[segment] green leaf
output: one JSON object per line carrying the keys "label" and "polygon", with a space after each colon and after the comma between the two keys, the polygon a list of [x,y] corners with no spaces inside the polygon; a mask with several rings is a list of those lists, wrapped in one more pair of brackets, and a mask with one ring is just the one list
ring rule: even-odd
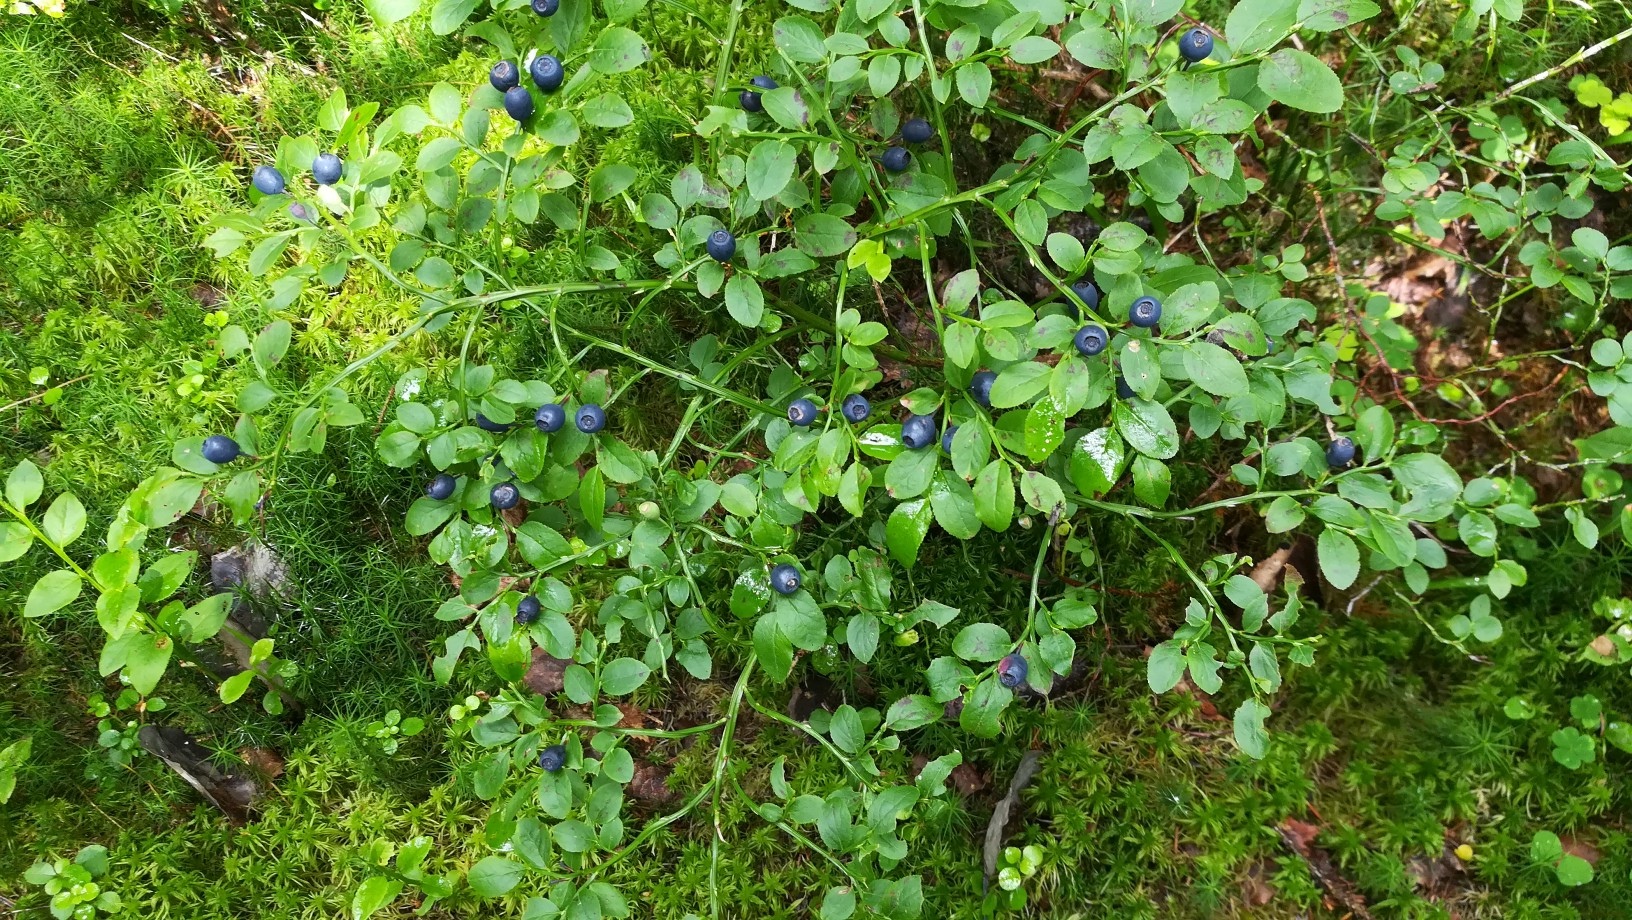
{"label": "green leaf", "polygon": [[47,538],[61,547],[65,547],[73,542],[82,534],[86,523],[86,512],[80,500],[71,493],[65,492],[60,494],[47,510],[41,522],[41,528]]}
{"label": "green leaf", "polygon": [[40,497],[43,491],[43,479],[37,466],[32,461],[24,459],[9,474],[6,484],[5,493],[8,502],[19,509],[24,509]]}
{"label": "green leaf", "polygon": [[365,0],[365,7],[372,18],[381,26],[388,26],[407,18],[417,11],[420,5],[420,0]]}
{"label": "green leaf", "polygon": [[1169,459],[1177,455],[1179,443],[1177,428],[1163,403],[1134,397],[1127,400],[1118,400],[1113,406],[1112,415],[1116,428],[1128,445],[1141,454],[1160,460]]}
{"label": "green leaf", "polygon": [[791,59],[798,62],[810,64],[826,62],[827,53],[822,30],[809,19],[799,16],[788,16],[777,20],[773,27],[773,36],[776,46]]}
{"label": "green leaf", "polygon": [[756,144],[748,156],[746,178],[750,195],[757,201],[766,201],[779,195],[792,179],[797,162],[797,150],[793,145],[782,140],[766,139]]}
{"label": "green leaf", "polygon": [[1380,12],[1379,6],[1371,0],[1302,0],[1298,8],[1297,18],[1302,27],[1313,31],[1326,32],[1339,30],[1374,17]]}
{"label": "green leaf", "polygon": [[762,290],[757,280],[745,272],[736,272],[725,285],[725,299],[728,312],[740,324],[751,329],[759,326],[764,316],[764,298]]}
{"label": "green leaf", "polygon": [[953,640],[953,651],[958,657],[968,661],[995,661],[1005,656],[1012,648],[1013,644],[1006,630],[996,624],[988,623],[975,623],[964,627]]}
{"label": "green leaf", "polygon": [[278,320],[269,324],[257,335],[252,348],[252,356],[255,364],[261,375],[265,376],[285,355],[291,343],[292,329],[290,323],[284,320]]}
{"label": "green leaf", "polygon": [[898,504],[889,517],[886,526],[886,544],[893,558],[909,570],[915,565],[919,549],[927,533],[932,517],[932,507],[927,499],[921,498]]}
{"label": "green leaf", "polygon": [[513,889],[520,881],[524,867],[519,863],[501,856],[488,856],[479,861],[467,874],[467,882],[470,888],[477,896],[485,898],[495,898],[503,895]]}
{"label": "green leaf", "polygon": [[1323,529],[1317,541],[1317,553],[1320,567],[1327,580],[1336,588],[1345,589],[1352,585],[1358,576],[1360,564],[1359,551],[1354,541],[1346,533],[1331,527]]}
{"label": "green leaf", "polygon": [[371,876],[360,886],[351,903],[351,920],[365,920],[394,901],[404,887],[403,881],[385,876]]}
{"label": "green leaf", "polygon": [[841,218],[823,212],[804,215],[795,222],[794,235],[796,247],[815,258],[829,258],[844,254],[854,245],[857,237],[855,231]]}
{"label": "green leaf", "polygon": [[1009,48],[1009,57],[1017,63],[1029,65],[1042,63],[1056,57],[1060,51],[1060,46],[1053,41],[1043,36],[1034,35],[1022,38]]}
{"label": "green leaf", "polygon": [[1233,720],[1235,741],[1242,751],[1254,759],[1262,759],[1267,751],[1268,737],[1263,724],[1270,714],[1268,706],[1256,699],[1248,698],[1237,708]]}
{"label": "green leaf", "polygon": [[1181,643],[1176,640],[1167,640],[1157,645],[1147,660],[1147,682],[1152,692],[1158,694],[1167,692],[1177,685],[1184,673],[1186,666],[1185,654]]}
{"label": "green leaf", "polygon": [[1013,481],[1006,460],[996,459],[987,464],[976,477],[974,489],[976,515],[987,528],[999,532],[1005,531],[1010,525],[1014,517],[1015,498]]}
{"label": "green leaf", "polygon": [[1291,32],[1296,23],[1299,5],[1297,0],[1239,0],[1228,15],[1225,32],[1233,53],[1237,58],[1270,48]]}
{"label": "green leaf", "polygon": [[128,646],[128,655],[123,672],[137,692],[145,696],[150,695],[165,672],[174,649],[174,643],[169,637],[158,633],[133,635]]}
{"label": "green leaf", "polygon": [[1250,390],[1248,379],[1238,359],[1222,347],[1203,341],[1197,341],[1186,346],[1183,353],[1183,361],[1186,372],[1197,386],[1209,393],[1224,398],[1246,395]]}
{"label": "green leaf", "polygon": [[597,71],[607,74],[623,73],[639,67],[650,59],[650,50],[640,35],[625,27],[615,26],[602,33],[596,41],[589,54],[589,63]]}
{"label": "green leaf", "polygon": [[0,563],[9,562],[21,557],[30,548],[33,541],[33,534],[25,526],[19,523],[0,523]]}
{"label": "green leaf", "polygon": [[977,511],[977,502],[970,485],[957,476],[943,471],[935,480],[930,492],[930,501],[935,520],[947,533],[959,539],[972,539],[979,532],[981,521]]}
{"label": "green leaf", "polygon": [[1309,53],[1290,48],[1284,48],[1273,52],[1259,67],[1259,87],[1273,99],[1294,108],[1316,113],[1331,113],[1341,108],[1343,100],[1342,83],[1333,71],[1322,61]]}
{"label": "green leaf", "polygon": [[978,737],[995,738],[1001,729],[1001,713],[1013,698],[1013,693],[994,678],[990,678],[978,684],[971,693],[959,718],[960,726],[963,730]]}
{"label": "green leaf", "polygon": [[624,656],[615,660],[606,665],[601,674],[601,690],[610,695],[625,695],[632,692],[646,681],[652,671],[647,665],[636,659]]}
{"label": "green leaf", "polygon": [[478,4],[480,0],[437,0],[432,9],[430,23],[431,31],[437,35],[449,35],[459,30]]}
{"label": "green leaf", "polygon": [[48,573],[37,581],[30,592],[24,606],[23,616],[29,618],[45,616],[71,603],[81,592],[83,585],[81,577],[72,570],[63,569]]}
{"label": "green leaf", "polygon": [[1026,403],[1048,389],[1052,368],[1039,362],[1028,361],[1012,365],[1000,372],[990,391],[990,401],[993,408],[999,409],[1012,408]]}

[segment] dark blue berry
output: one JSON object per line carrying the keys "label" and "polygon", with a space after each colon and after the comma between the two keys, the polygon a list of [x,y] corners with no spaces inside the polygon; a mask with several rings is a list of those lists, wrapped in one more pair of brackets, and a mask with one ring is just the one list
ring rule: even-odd
{"label": "dark blue berry", "polygon": [[335,153],[325,152],[317,155],[314,159],[311,169],[314,180],[321,185],[332,185],[340,180],[343,169],[343,162]]}
{"label": "dark blue berry", "polygon": [[556,432],[564,426],[566,418],[566,413],[564,407],[557,403],[549,403],[540,407],[535,414],[535,427],[540,431],[547,434]]}
{"label": "dark blue berry", "polygon": [[1152,296],[1146,295],[1135,300],[1129,308],[1129,319],[1132,324],[1138,327],[1145,328],[1153,327],[1159,322],[1162,310],[1161,303],[1158,299]]}
{"label": "dark blue berry", "polygon": [[953,440],[959,426],[955,425],[949,425],[943,434],[941,440],[941,444],[943,452],[950,456],[952,451]]}
{"label": "dark blue berry", "polygon": [[529,68],[531,77],[536,86],[546,94],[552,93],[559,89],[564,80],[564,71],[560,61],[552,55],[546,54],[539,54],[531,63]]}
{"label": "dark blue berry", "polygon": [[1328,464],[1331,468],[1337,469],[1345,467],[1354,461],[1356,454],[1356,447],[1353,441],[1347,437],[1338,437],[1329,444],[1326,450],[1326,457]]}
{"label": "dark blue berry", "polygon": [[537,620],[541,611],[541,604],[535,596],[529,595],[520,600],[516,605],[515,622],[521,625],[527,625]]}
{"label": "dark blue berry", "polygon": [[739,93],[739,104],[742,109],[748,112],[755,113],[763,112],[763,105],[760,93],[744,90]]}
{"label": "dark blue berry", "polygon": [[916,450],[925,448],[935,440],[937,429],[936,421],[934,415],[913,415],[903,423],[901,438],[903,445],[910,449]]}
{"label": "dark blue berry", "polygon": [[903,147],[892,146],[886,150],[882,157],[882,163],[885,170],[894,173],[898,173],[907,169],[910,163],[911,157],[910,153]]}
{"label": "dark blue berry", "polygon": [[538,15],[544,17],[549,17],[554,15],[558,11],[560,0],[532,0],[531,5],[532,10]]}
{"label": "dark blue berry", "polygon": [[520,494],[518,489],[513,483],[505,482],[493,486],[490,492],[490,502],[494,508],[502,511],[516,507],[520,500]]}
{"label": "dark blue berry", "polygon": [[859,394],[851,394],[844,399],[841,405],[841,413],[850,423],[861,423],[869,417],[871,412],[871,404],[865,397]]}
{"label": "dark blue berry", "polygon": [[265,195],[275,195],[283,193],[285,186],[285,180],[282,174],[275,166],[263,165],[255,168],[252,175],[252,184],[255,189]]}
{"label": "dark blue berry", "polygon": [[565,764],[566,754],[564,746],[557,744],[545,748],[540,754],[538,760],[539,766],[547,772],[552,773],[560,771]]}
{"label": "dark blue berry", "polygon": [[478,411],[475,418],[475,425],[485,431],[497,433],[507,431],[510,426],[506,424],[499,423],[487,418],[487,417]]}
{"label": "dark blue berry", "polygon": [[1081,328],[1074,336],[1073,343],[1079,353],[1085,357],[1091,357],[1102,353],[1108,345],[1109,338],[1105,329],[1097,324],[1091,324]]}
{"label": "dark blue berry", "polygon": [[1116,393],[1118,397],[1125,400],[1134,398],[1136,394],[1128,384],[1123,376],[1118,375],[1115,381]]}
{"label": "dark blue berry", "polygon": [[1181,56],[1190,63],[1198,62],[1209,57],[1214,49],[1215,42],[1213,36],[1205,28],[1197,27],[1189,30],[1181,37],[1179,47]]}
{"label": "dark blue berry", "polygon": [[930,140],[933,135],[933,129],[927,121],[921,118],[913,118],[908,120],[902,125],[900,133],[903,140],[910,144],[922,144]]}
{"label": "dark blue berry", "polygon": [[598,432],[604,428],[606,423],[606,413],[598,404],[589,403],[579,407],[575,415],[575,425],[581,432],[592,434]]}
{"label": "dark blue berry", "polygon": [[449,473],[440,473],[432,479],[426,488],[425,492],[428,497],[437,501],[443,501],[449,499],[454,494],[457,484],[456,478]]}
{"label": "dark blue berry", "polygon": [[785,596],[794,594],[799,590],[802,584],[802,576],[798,568],[793,565],[784,563],[773,567],[769,574],[770,583],[774,590]]}
{"label": "dark blue berry", "polygon": [[705,247],[709,256],[721,263],[729,262],[734,256],[737,246],[734,235],[729,230],[721,229],[712,232],[706,239]]}
{"label": "dark blue berry", "polygon": [[757,89],[767,91],[779,88],[779,84],[767,75],[759,75],[750,79],[750,84]]}
{"label": "dark blue berry", "polygon": [[506,112],[517,122],[524,121],[532,116],[535,110],[535,105],[531,95],[524,87],[515,86],[505,92],[503,101]]}
{"label": "dark blue berry", "polygon": [[[1083,279],[1072,284],[1071,290],[1083,303],[1090,310],[1096,310],[1099,305],[1101,295],[1096,286],[1089,280]],[[1076,308],[1074,303],[1072,308],[1077,309],[1077,314],[1081,316],[1081,310]]]}
{"label": "dark blue berry", "polygon": [[519,85],[520,77],[519,69],[513,61],[507,60],[500,60],[490,69],[489,80],[494,89],[503,93]]}
{"label": "dark blue berry", "polygon": [[984,408],[990,408],[990,392],[998,376],[995,372],[988,370],[981,370],[974,374],[969,390],[972,397],[977,404]]}
{"label": "dark blue berry", "polygon": [[795,399],[788,407],[787,414],[788,421],[797,427],[808,427],[817,419],[818,409],[814,402],[805,398]]}
{"label": "dark blue berry", "polygon": [[238,444],[233,438],[223,435],[212,435],[205,439],[201,448],[201,455],[211,463],[220,464],[230,463],[240,456],[240,448]]}
{"label": "dark blue berry", "polygon": [[1029,671],[1029,667],[1025,658],[1017,652],[1005,656],[999,663],[997,673],[999,682],[1002,686],[1012,689],[1018,688],[1026,681]]}

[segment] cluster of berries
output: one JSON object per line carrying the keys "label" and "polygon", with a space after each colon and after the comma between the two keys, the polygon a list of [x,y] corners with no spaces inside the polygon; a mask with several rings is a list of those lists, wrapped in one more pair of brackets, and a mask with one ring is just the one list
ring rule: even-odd
{"label": "cluster of berries", "polygon": [[[575,428],[586,434],[594,434],[604,429],[607,419],[604,409],[599,404],[587,403],[578,407],[574,416]],[[534,424],[539,431],[548,434],[561,430],[565,424],[567,411],[559,402],[542,405],[535,413]],[[503,482],[493,486],[490,491],[490,503],[497,510],[508,510],[520,503],[520,492],[513,482]],[[425,494],[433,500],[444,501],[452,497],[457,489],[457,478],[448,473],[439,473],[426,487]],[[509,425],[493,421],[478,412],[475,419],[476,426],[490,432],[501,433],[510,429]]]}

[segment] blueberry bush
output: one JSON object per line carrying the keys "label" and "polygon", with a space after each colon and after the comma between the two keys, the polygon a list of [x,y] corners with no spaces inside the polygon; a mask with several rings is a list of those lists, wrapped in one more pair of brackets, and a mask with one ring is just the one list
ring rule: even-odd
{"label": "blueberry bush", "polygon": [[[303,708],[304,665],[275,637],[234,633],[246,666],[224,674],[213,660],[235,598],[205,588],[196,549],[171,550],[189,515],[261,534],[326,452],[389,472],[399,529],[445,573],[437,601],[409,614],[441,631],[423,669],[452,695],[438,733],[474,811],[470,859],[445,857],[430,833],[375,834],[351,853],[348,916],[464,910],[493,899],[525,918],[647,915],[625,872],[676,825],[697,827],[706,853],[682,911],[741,916],[718,880],[732,847],[719,827],[752,819],[830,883],[791,887],[794,915],[922,917],[948,896],[919,860],[971,748],[1027,749],[1027,709],[1066,707],[1132,624],[1143,697],[1211,709],[1224,758],[1249,771],[1320,743],[1277,726],[1290,687],[1374,686],[1351,659],[1384,654],[1346,621],[1361,603],[1407,611],[1441,655],[1482,662],[1517,640],[1505,617],[1560,531],[1582,552],[1632,540],[1632,508],[1618,467],[1632,458],[1632,336],[1622,311],[1632,280],[1625,216],[1603,208],[1627,187],[1611,93],[1583,68],[1629,32],[1523,73],[1520,2],[1459,5],[1433,54],[1400,41],[1438,6],[1365,0],[1242,0],[1230,7],[1168,0],[729,0],[690,110],[653,114],[640,96],[660,20],[644,0],[370,0],[377,25],[457,37],[467,51],[440,80],[362,101],[338,88],[238,176],[242,206],[208,216],[203,244],[242,281],[232,312],[210,313],[212,350],[192,357],[215,389],[167,457],[116,505],[93,547],[83,498],[26,458],[11,464],[0,509],[0,560],[45,559],[18,611],[25,621],[95,616],[98,667],[145,715],[183,668],[209,676],[221,705],[250,694],[274,717]],[[1617,689],[1534,701],[1516,684],[1486,708],[1502,732],[1534,722],[1557,770],[1578,771],[1632,751],[1632,698]],[[1004,851],[971,911],[1074,909],[1035,890],[1071,867],[1046,837]],[[1411,316],[1373,261],[1384,246],[1444,269],[1443,316]],[[1623,678],[1632,642],[1625,601],[1605,597],[1569,654]],[[1577,841],[1539,824],[1524,838],[1525,872],[1577,887],[1595,876]],[[93,883],[102,873],[59,861],[29,870],[71,917],[121,909]],[[382,705],[359,734],[386,757],[417,744],[427,719]],[[1441,94],[1449,65],[1502,36],[1502,75]],[[361,296],[379,300],[385,320],[342,349],[325,321]],[[810,745],[825,766],[750,756],[744,737],[776,732]],[[989,569],[1017,591],[964,592],[936,566]],[[1461,325],[1482,333],[1445,358],[1437,331]],[[1143,592],[1107,576],[1111,568],[1164,574]],[[27,740],[0,753],[0,784],[26,759]],[[630,162],[637,144],[672,151],[661,166]],[[104,745],[130,762],[135,721]]]}

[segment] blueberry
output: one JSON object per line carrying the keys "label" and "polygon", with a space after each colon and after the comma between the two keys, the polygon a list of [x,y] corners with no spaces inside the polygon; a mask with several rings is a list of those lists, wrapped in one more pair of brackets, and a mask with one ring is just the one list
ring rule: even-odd
{"label": "blueberry", "polygon": [[317,155],[314,159],[311,169],[314,180],[321,185],[332,185],[340,180],[343,169],[343,162],[335,153],[325,152]]}
{"label": "blueberry", "polygon": [[544,17],[549,17],[554,15],[558,10],[560,0],[532,0],[531,5],[532,10],[538,15]]}
{"label": "blueberry", "polygon": [[791,402],[787,410],[787,418],[793,425],[801,427],[808,427],[817,419],[818,409],[814,402],[804,397]]}
{"label": "blueberry", "polygon": [[275,195],[283,193],[285,189],[285,180],[281,172],[275,166],[263,165],[255,168],[252,175],[252,184],[255,189],[265,195]]}
{"label": "blueberry", "polygon": [[598,432],[606,426],[606,413],[598,404],[589,403],[578,408],[575,417],[575,425],[581,432],[591,434]]}
{"label": "blueberry", "polygon": [[1074,335],[1073,343],[1080,354],[1085,357],[1091,357],[1102,353],[1108,345],[1108,334],[1104,328],[1096,324],[1091,324],[1083,327]]}
{"label": "blueberry", "polygon": [[220,464],[230,463],[240,456],[240,448],[238,444],[233,438],[223,435],[212,435],[205,439],[201,448],[201,455],[211,463]]}
{"label": "blueberry", "polygon": [[443,501],[451,498],[456,489],[457,482],[455,477],[447,473],[440,473],[432,479],[425,489],[425,494],[430,498],[437,501]]}
{"label": "blueberry", "polygon": [[478,411],[475,418],[475,425],[485,431],[498,433],[507,431],[510,425],[494,422]]}
{"label": "blueberry", "polygon": [[540,407],[535,414],[535,427],[540,431],[547,434],[556,432],[564,426],[566,418],[565,409],[558,403],[549,403]]}
{"label": "blueberry", "polygon": [[908,418],[902,425],[901,441],[907,448],[915,450],[924,448],[934,441],[937,428],[935,416],[931,415],[914,415]]}
{"label": "blueberry", "polygon": [[1128,384],[1123,376],[1118,375],[1115,381],[1116,393],[1118,397],[1125,400],[1134,398],[1136,394]]}
{"label": "blueberry", "polygon": [[729,230],[721,229],[712,232],[707,238],[705,247],[709,256],[722,263],[729,262],[734,256],[737,246],[734,235]]}
{"label": "blueberry", "polygon": [[1179,46],[1180,54],[1187,62],[1194,63],[1205,59],[1211,55],[1215,44],[1213,36],[1204,28],[1197,27],[1189,30],[1181,37]]}
{"label": "blueberry", "polygon": [[520,77],[519,69],[513,61],[507,60],[500,60],[490,69],[489,80],[494,89],[503,93],[519,85]]}
{"label": "blueberry", "polygon": [[1023,656],[1016,652],[1005,656],[999,663],[997,673],[999,682],[1002,686],[1012,689],[1018,688],[1026,681],[1029,670],[1027,662]]}
{"label": "blueberry", "polygon": [[749,81],[752,86],[760,90],[773,90],[779,88],[779,84],[767,75],[760,75],[752,78]]}
{"label": "blueberry", "polygon": [[311,222],[313,219],[311,212],[305,205],[297,201],[290,204],[288,211],[289,215],[295,220],[305,222]]}
{"label": "blueberry", "polygon": [[[1071,290],[1086,306],[1090,311],[1098,308],[1101,295],[1096,286],[1090,280],[1084,279],[1072,284]],[[1081,315],[1080,308],[1076,312]]]}
{"label": "blueberry", "polygon": [[519,490],[513,483],[505,482],[493,486],[490,491],[490,502],[494,508],[503,511],[516,507],[520,500]]}
{"label": "blueberry", "polygon": [[927,121],[921,118],[913,118],[908,120],[901,126],[900,133],[903,140],[910,144],[924,144],[933,137],[933,129]]}
{"label": "blueberry", "polygon": [[552,773],[560,771],[565,763],[566,753],[563,745],[557,744],[545,748],[540,754],[538,760],[539,766],[547,772]]}
{"label": "blueberry", "polygon": [[841,405],[841,414],[851,423],[861,423],[869,417],[871,412],[871,404],[865,397],[859,394],[851,394],[844,399]]}
{"label": "blueberry", "polygon": [[1129,320],[1133,325],[1143,328],[1150,328],[1157,324],[1161,316],[1161,302],[1155,297],[1147,295],[1135,300],[1129,308]]}
{"label": "blueberry", "polygon": [[541,611],[541,604],[535,596],[529,595],[519,600],[516,606],[515,622],[521,625],[527,625],[537,620]]}
{"label": "blueberry", "polygon": [[774,590],[785,596],[794,594],[799,590],[802,584],[802,576],[798,568],[793,565],[784,563],[773,567],[769,574],[770,583]]}
{"label": "blueberry", "polygon": [[536,86],[546,94],[552,93],[559,89],[564,80],[564,71],[560,61],[552,55],[546,54],[539,54],[531,63],[529,68],[531,77]]}
{"label": "blueberry", "polygon": [[763,112],[763,105],[761,95],[756,92],[745,90],[739,93],[739,104],[742,109],[748,112],[755,113]]}
{"label": "blueberry", "polygon": [[995,372],[988,370],[982,370],[975,373],[970,384],[969,391],[975,402],[984,408],[990,408],[990,393],[997,376]]}
{"label": "blueberry", "polygon": [[894,173],[898,173],[907,169],[910,163],[911,155],[904,147],[892,146],[886,150],[882,157],[882,163],[885,170]]}
{"label": "blueberry", "polygon": [[1353,441],[1347,437],[1339,437],[1330,442],[1326,450],[1326,458],[1329,466],[1334,469],[1346,467],[1356,458],[1356,447]]}
{"label": "blueberry", "polygon": [[503,100],[506,112],[517,122],[524,121],[532,116],[535,110],[535,105],[531,95],[524,87],[516,86],[505,91]]}
{"label": "blueberry", "polygon": [[943,434],[941,440],[941,445],[943,452],[950,456],[952,451],[953,440],[959,426],[955,425],[949,425]]}

